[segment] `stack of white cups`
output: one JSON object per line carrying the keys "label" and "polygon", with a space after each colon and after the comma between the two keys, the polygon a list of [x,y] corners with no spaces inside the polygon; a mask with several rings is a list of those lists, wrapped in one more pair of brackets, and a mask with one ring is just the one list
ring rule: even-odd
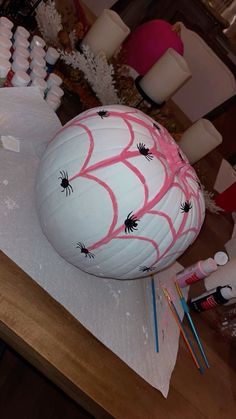
{"label": "stack of white cups", "polygon": [[9,72],[11,68],[10,60],[11,56],[11,52],[10,52],[12,45],[11,38],[12,40],[12,33],[13,23],[8,19],[4,17],[0,17],[0,87],[3,87],[6,81],[7,75]]}
{"label": "stack of white cups", "polygon": [[50,107],[51,107],[56,111],[59,107],[61,103],[61,99],[64,94],[64,92],[61,88],[62,80],[59,76],[53,73],[51,73],[48,78],[47,81],[46,101]]}
{"label": "stack of white cups", "polygon": [[44,39],[36,35],[32,39],[30,45],[30,70],[31,86],[37,86],[43,97],[47,88],[47,84],[45,80],[47,74],[46,71],[46,66],[45,57],[46,53],[45,49],[44,49],[46,45]]}

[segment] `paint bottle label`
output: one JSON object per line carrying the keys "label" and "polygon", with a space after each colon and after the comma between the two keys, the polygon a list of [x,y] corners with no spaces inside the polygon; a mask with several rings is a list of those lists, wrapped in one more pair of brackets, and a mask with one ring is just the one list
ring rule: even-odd
{"label": "paint bottle label", "polygon": [[207,259],[199,262],[189,267],[178,273],[177,272],[176,278],[178,282],[180,287],[185,287],[202,279],[209,275],[217,269],[217,265],[213,258],[209,258]]}
{"label": "paint bottle label", "polygon": [[234,295],[232,291],[232,287],[230,286],[226,286],[222,287],[220,286],[208,292],[207,292],[198,297],[191,299],[190,303],[190,307],[195,311],[197,312],[201,312],[209,310],[215,308],[216,306],[226,304],[231,297],[232,299]]}

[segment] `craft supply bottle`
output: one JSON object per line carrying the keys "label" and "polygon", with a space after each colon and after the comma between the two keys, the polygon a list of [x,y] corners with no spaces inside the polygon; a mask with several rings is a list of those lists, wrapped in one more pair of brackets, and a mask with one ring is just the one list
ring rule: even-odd
{"label": "craft supply bottle", "polygon": [[12,21],[7,18],[3,16],[1,17],[0,18],[0,26],[2,26],[8,28],[10,30],[12,30],[14,25]]}
{"label": "craft supply bottle", "polygon": [[29,53],[28,49],[20,47],[17,47],[14,51],[12,55],[13,60],[17,57],[15,56],[20,56],[26,59],[27,61],[29,58],[30,53]]}
{"label": "craft supply bottle", "polygon": [[209,275],[213,272],[217,270],[217,265],[214,259],[212,258],[208,258],[208,259],[201,261],[191,266],[176,274],[176,278],[180,287],[182,288],[192,284],[193,283],[208,276]]}
{"label": "craft supply bottle", "polygon": [[12,34],[11,30],[10,30],[7,28],[2,26],[2,28],[0,25],[0,36],[2,36],[10,40],[11,40],[13,35]]}
{"label": "craft supply bottle", "polygon": [[59,86],[55,85],[52,85],[48,91],[48,95],[52,94],[56,96],[60,99],[61,99],[64,94],[63,88],[62,90]]}
{"label": "craft supply bottle", "polygon": [[34,46],[34,47],[30,52],[30,59],[32,60],[35,56],[39,56],[43,58],[45,57],[46,53],[46,52],[42,47],[38,46]]}
{"label": "craft supply bottle", "polygon": [[9,61],[11,57],[11,53],[10,52],[7,48],[1,47],[0,48],[0,58],[2,58],[8,61]]}
{"label": "craft supply bottle", "polygon": [[27,71],[29,67],[29,61],[24,58],[20,56],[16,56],[12,63],[12,65],[10,71],[8,72],[7,79],[5,83],[5,87],[10,87],[12,78],[13,78],[15,72],[18,71],[22,71],[27,72]]}
{"label": "craft supply bottle", "polygon": [[9,72],[11,68],[11,65],[9,61],[4,59],[5,58],[0,58],[0,87],[4,87],[4,85],[6,81],[7,75]]}
{"label": "craft supply bottle", "polygon": [[31,70],[35,67],[37,66],[42,68],[45,69],[45,64],[46,64],[45,60],[42,56],[36,55],[35,55],[31,61],[30,64],[30,68]]}
{"label": "craft supply bottle", "polygon": [[56,96],[52,94],[48,94],[46,97],[46,101],[49,106],[55,111],[59,108],[61,103],[60,99]]}
{"label": "craft supply bottle", "polygon": [[29,31],[27,30],[22,26],[18,26],[16,29],[15,33],[14,34],[14,39],[17,39],[18,36],[25,38],[27,40],[29,39],[30,35]]}
{"label": "craft supply bottle", "polygon": [[54,85],[61,86],[61,85],[63,81],[58,75],[54,73],[50,73],[47,79],[47,83],[48,89],[52,86]]}
{"label": "craft supply bottle", "polygon": [[0,44],[1,48],[7,48],[5,49],[10,50],[12,46],[12,42],[7,38],[2,36],[0,36]]}
{"label": "craft supply bottle", "polygon": [[226,304],[231,299],[235,298],[236,296],[236,289],[229,285],[225,285],[227,286],[218,286],[218,287],[203,294],[195,298],[192,298],[189,305],[194,311],[198,312],[202,312],[216,307],[220,305]]}
{"label": "craft supply bottle", "polygon": [[58,52],[55,48],[49,47],[46,53],[45,59],[46,61],[46,65],[47,73],[51,73],[53,70],[56,63],[59,58],[60,54]]}
{"label": "craft supply bottle", "polygon": [[26,72],[22,71],[16,71],[13,76],[11,82],[10,86],[8,87],[23,87],[28,86],[30,82],[30,78],[28,74]]}
{"label": "craft supply bottle", "polygon": [[34,47],[38,46],[37,47],[45,48],[46,44],[44,40],[40,36],[34,35],[30,44],[30,47],[31,51]]}
{"label": "craft supply bottle", "polygon": [[16,49],[18,47],[22,47],[26,49],[29,47],[29,42],[25,37],[18,35],[14,40],[13,45],[13,49]]}
{"label": "craft supply bottle", "polygon": [[47,74],[45,69],[41,67],[37,66],[35,66],[31,69],[30,76],[31,80],[33,80],[37,77],[40,78],[45,79],[46,75]]}
{"label": "craft supply bottle", "polygon": [[43,97],[44,97],[46,89],[47,89],[47,82],[41,78],[36,77],[31,83],[30,85],[33,86],[37,86],[41,93]]}

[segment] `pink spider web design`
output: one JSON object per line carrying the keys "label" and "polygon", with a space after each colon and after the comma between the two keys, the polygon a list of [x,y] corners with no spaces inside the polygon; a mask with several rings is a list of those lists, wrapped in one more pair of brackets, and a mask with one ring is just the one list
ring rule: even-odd
{"label": "pink spider web design", "polygon": [[[151,267],[158,263],[161,259],[180,254],[184,251],[189,244],[183,248],[169,255],[170,250],[178,240],[191,232],[197,236],[199,232],[204,218],[200,203],[202,199],[201,191],[197,184],[198,180],[193,169],[180,153],[178,147],[167,131],[164,127],[159,126],[159,130],[153,125],[154,121],[150,118],[145,116],[146,121],[138,117],[140,111],[128,112],[121,112],[109,109],[107,116],[102,118],[121,118],[126,125],[130,135],[129,142],[119,154],[105,159],[96,163],[89,165],[94,148],[94,138],[92,132],[86,124],[86,120],[94,117],[101,118],[96,111],[94,109],[85,112],[65,125],[54,137],[56,139],[59,134],[69,127],[79,127],[85,131],[88,137],[89,143],[89,148],[87,156],[79,172],[68,178],[70,184],[77,178],[85,178],[95,182],[105,189],[109,196],[112,204],[113,214],[110,226],[104,237],[87,248],[89,252],[97,249],[115,239],[122,240],[132,239],[144,241],[151,244],[155,250],[156,258],[150,266]],[[136,233],[132,234],[124,234],[125,224],[117,225],[118,217],[118,206],[115,194],[109,185],[92,172],[107,167],[117,163],[122,163],[132,171],[140,181],[144,191],[144,201],[142,207],[136,211],[131,215],[140,220],[146,214],[158,215],[167,221],[172,238],[170,243],[162,254],[160,254],[158,243],[154,240],[150,238]],[[148,163],[151,164],[156,157],[162,166],[165,176],[163,184],[161,188],[151,200],[149,197],[149,193],[145,178],[139,169],[129,160],[134,157],[146,158],[137,150],[130,150],[130,147],[134,144],[135,136],[132,126],[132,122],[138,124],[147,129],[153,141],[153,146],[149,149],[149,153],[153,155],[153,159]],[[155,205],[164,197],[167,192],[173,187],[178,188],[185,195],[185,202],[190,202],[193,197],[197,206],[197,221],[195,226],[185,230],[189,212],[183,212],[182,222],[176,231],[174,224],[170,216],[164,212],[155,209]],[[196,189],[191,186],[188,182],[190,180],[196,182]],[[178,182],[175,180],[178,172]]]}

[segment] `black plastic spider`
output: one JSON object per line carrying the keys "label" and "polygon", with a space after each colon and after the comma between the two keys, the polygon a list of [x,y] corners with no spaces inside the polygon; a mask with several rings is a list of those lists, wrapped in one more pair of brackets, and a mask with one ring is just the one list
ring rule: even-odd
{"label": "black plastic spider", "polygon": [[149,148],[146,148],[145,145],[146,144],[140,143],[137,146],[137,147],[140,153],[141,154],[149,161],[153,159],[153,155],[149,152]]}
{"label": "black plastic spider", "polygon": [[155,270],[155,267],[140,266],[139,271],[146,272],[150,272]]}
{"label": "black plastic spider", "polygon": [[61,177],[57,178],[61,180],[60,186],[63,188],[61,192],[67,191],[66,192],[66,196],[70,195],[73,191],[73,189],[69,182],[68,177],[68,172],[63,170],[64,171],[60,171],[60,176]]}
{"label": "black plastic spider", "polygon": [[102,110],[96,113],[103,119],[104,117],[108,117],[109,116],[109,112],[104,110]]}
{"label": "black plastic spider", "polygon": [[81,251],[81,253],[85,254],[85,257],[89,257],[90,259],[95,257],[93,253],[89,252],[89,251],[85,246],[83,243],[79,242],[78,241],[76,248],[79,248]]}
{"label": "black plastic spider", "polygon": [[185,203],[181,205],[181,212],[187,212],[185,213],[189,212],[190,209],[192,209],[192,205],[191,202],[187,201],[185,201]]}
{"label": "black plastic spider", "polygon": [[160,132],[161,131],[159,126],[155,123],[153,123],[153,127],[154,127]]}
{"label": "black plastic spider", "polygon": [[131,211],[128,215],[124,223],[125,225],[125,233],[129,233],[135,231],[133,230],[137,230],[138,223],[139,219],[138,220],[135,216],[131,216],[131,215],[133,211]]}

